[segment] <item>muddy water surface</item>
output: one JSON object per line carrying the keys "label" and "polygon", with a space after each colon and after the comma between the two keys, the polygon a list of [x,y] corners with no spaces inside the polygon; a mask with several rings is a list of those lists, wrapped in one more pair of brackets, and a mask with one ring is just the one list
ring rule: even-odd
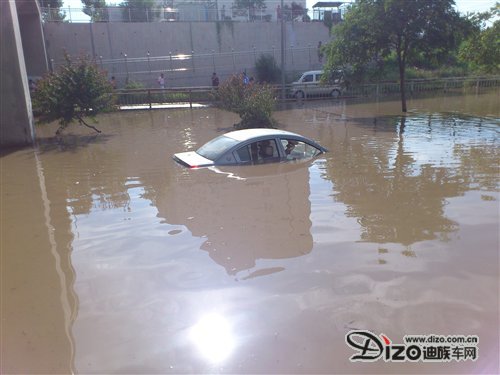
{"label": "muddy water surface", "polygon": [[[409,103],[410,113],[402,120],[397,101],[372,103],[336,102],[305,103],[275,113],[281,127],[315,139],[331,151],[310,163],[188,170],[170,160],[173,153],[196,148],[236,123],[237,116],[213,108],[121,113],[100,117],[101,136],[74,128],[61,140],[52,139],[53,127],[38,128],[38,149],[6,153],[1,157],[2,169],[2,373],[412,373],[498,373],[499,258],[498,245],[499,205],[499,95],[495,94],[414,100]],[[400,344],[405,334],[479,335],[478,361],[440,363],[351,363],[348,358],[356,352],[344,342],[347,331],[364,328]]]}

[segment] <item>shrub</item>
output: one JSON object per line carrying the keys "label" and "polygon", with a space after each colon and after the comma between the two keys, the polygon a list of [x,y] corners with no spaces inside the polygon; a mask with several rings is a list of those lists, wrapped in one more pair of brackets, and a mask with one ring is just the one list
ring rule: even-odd
{"label": "shrub", "polygon": [[39,115],[39,121],[45,122],[59,121],[60,126],[56,133],[57,135],[75,119],[80,124],[101,132],[93,126],[88,124],[83,118],[88,117],[95,121],[95,115],[110,110],[113,106],[112,86],[108,81],[105,73],[100,70],[95,63],[87,57],[81,57],[73,64],[69,55],[65,53],[65,63],[56,72],[48,74],[38,81],[36,90],[33,99],[33,108]]}
{"label": "shrub", "polygon": [[149,102],[147,93],[143,92],[126,92],[126,90],[135,90],[144,89],[145,86],[142,83],[134,81],[128,81],[124,87],[125,92],[120,92],[118,102],[123,105],[138,104],[143,104]]}
{"label": "shrub", "polygon": [[262,54],[256,61],[255,67],[257,78],[259,82],[276,83],[280,81],[281,70],[279,68],[273,56],[268,54]]}
{"label": "shrub", "polygon": [[272,117],[272,113],[275,103],[274,91],[269,86],[253,83],[244,85],[242,77],[234,76],[220,84],[217,93],[217,97],[219,100],[219,106],[224,109],[237,113],[242,121],[234,126],[238,129],[255,128],[271,128],[275,126],[275,121]]}

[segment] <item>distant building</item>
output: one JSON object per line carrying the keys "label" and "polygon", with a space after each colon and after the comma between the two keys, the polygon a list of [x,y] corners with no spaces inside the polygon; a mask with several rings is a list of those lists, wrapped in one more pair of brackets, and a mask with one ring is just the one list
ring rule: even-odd
{"label": "distant building", "polygon": [[145,11],[141,9],[129,9],[118,6],[108,6],[107,11],[109,22],[164,22],[187,21],[202,21],[206,22],[215,21],[239,21],[243,22],[266,21],[277,21],[282,17],[287,21],[303,21],[307,20],[306,0],[284,1],[284,10],[277,7],[279,2],[274,1],[264,2],[265,6],[261,8],[249,8],[247,9],[237,8],[233,0],[156,0],[155,4],[152,8]]}
{"label": "distant building", "polygon": [[315,3],[312,7],[313,11],[313,21],[323,21],[330,18],[333,24],[336,24],[342,21],[344,11],[346,6],[352,2],[340,1],[334,1],[332,2],[319,2]]}
{"label": "distant building", "polygon": [[[252,8],[246,9],[236,8],[234,0],[210,0],[206,1],[202,0],[157,0],[157,6],[165,9],[164,15],[170,16],[172,11],[176,12],[176,16],[169,18],[181,21],[219,21],[223,20],[242,21],[276,21],[278,18],[277,5],[279,2],[273,1],[265,2],[264,8]],[[287,20],[301,20],[302,17],[297,17],[299,12],[297,11],[296,7],[292,7],[292,3],[296,4],[304,10],[304,15],[307,15],[306,4],[306,0],[302,0],[290,1],[285,1],[285,9],[289,9]],[[292,8],[295,9],[292,15]],[[286,15],[286,12],[281,13]]]}

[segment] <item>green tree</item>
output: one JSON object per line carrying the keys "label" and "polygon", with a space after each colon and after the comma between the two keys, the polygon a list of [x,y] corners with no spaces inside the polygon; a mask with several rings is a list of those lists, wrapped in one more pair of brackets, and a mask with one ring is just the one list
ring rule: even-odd
{"label": "green tree", "polygon": [[90,16],[93,22],[99,22],[108,21],[109,17],[107,9],[105,0],[81,0],[84,6],[83,11],[86,14]]}
{"label": "green tree", "polygon": [[155,9],[156,1],[154,0],[126,0],[120,4],[120,7],[123,7],[123,16],[124,20],[132,22],[151,22],[154,18],[159,16],[159,11]]}
{"label": "green tree", "polygon": [[287,4],[285,4],[283,8],[283,13],[286,21],[291,21],[300,16],[305,17],[303,16],[307,16],[307,11],[299,4],[295,2],[292,2],[291,5]]}
{"label": "green tree", "polygon": [[[471,68],[480,72],[498,74],[500,71],[500,19],[500,4],[498,1],[490,12],[486,12],[472,15],[472,19],[474,23],[479,25],[468,39],[461,44],[459,51],[459,59]],[[496,18],[491,26],[486,27],[487,23]]]}
{"label": "green tree", "polygon": [[42,15],[42,19],[45,21],[64,21],[66,13],[60,10],[63,4],[63,0],[40,0],[40,3]]}
{"label": "green tree", "polygon": [[236,0],[235,3],[235,7],[239,9],[264,9],[266,8],[265,1],[263,0]]}
{"label": "green tree", "polygon": [[249,15],[250,19],[254,19],[256,10],[261,10],[266,8],[265,1],[263,0],[235,0],[234,4],[235,8],[249,11]]}
{"label": "green tree", "polygon": [[280,81],[281,73],[280,69],[277,64],[275,59],[274,59],[273,55],[266,54],[262,54],[257,60],[255,64],[256,75],[259,82],[276,83]]}
{"label": "green tree", "polygon": [[272,113],[275,105],[275,98],[273,90],[269,86],[254,83],[244,84],[241,76],[234,76],[225,81],[219,86],[216,94],[219,107],[239,114],[242,121],[234,126],[238,129],[255,128],[271,128],[275,126],[275,121],[272,117]]}
{"label": "green tree", "polygon": [[95,116],[112,108],[113,102],[112,87],[105,74],[98,68],[96,64],[87,57],[79,58],[74,64],[71,60],[70,56],[65,54],[65,63],[56,72],[50,73],[37,82],[37,87],[33,99],[33,107],[35,112],[39,114],[39,121],[44,122],[58,121],[60,126],[56,133],[57,135],[75,119],[79,124],[91,128],[100,133],[101,131],[86,122],[84,118],[88,117],[95,122]]}
{"label": "green tree", "polygon": [[327,47],[327,69],[332,70],[338,67],[344,67],[351,65],[355,70],[360,69],[366,64],[380,59],[394,53],[398,64],[402,109],[403,113],[407,111],[405,85],[405,72],[408,65],[418,54],[424,52],[430,56],[444,50],[452,48],[457,42],[455,36],[460,17],[457,11],[453,8],[454,0],[359,0],[347,10],[344,22],[335,26],[332,31],[335,39]]}

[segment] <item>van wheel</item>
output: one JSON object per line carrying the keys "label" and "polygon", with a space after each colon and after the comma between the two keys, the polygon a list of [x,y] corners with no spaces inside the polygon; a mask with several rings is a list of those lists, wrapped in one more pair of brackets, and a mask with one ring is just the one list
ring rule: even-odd
{"label": "van wheel", "polygon": [[305,95],[303,91],[297,91],[295,94],[295,98],[298,99],[304,99]]}
{"label": "van wheel", "polygon": [[332,98],[338,98],[342,95],[341,94],[340,90],[336,89],[335,89],[333,90],[332,90],[330,94]]}

